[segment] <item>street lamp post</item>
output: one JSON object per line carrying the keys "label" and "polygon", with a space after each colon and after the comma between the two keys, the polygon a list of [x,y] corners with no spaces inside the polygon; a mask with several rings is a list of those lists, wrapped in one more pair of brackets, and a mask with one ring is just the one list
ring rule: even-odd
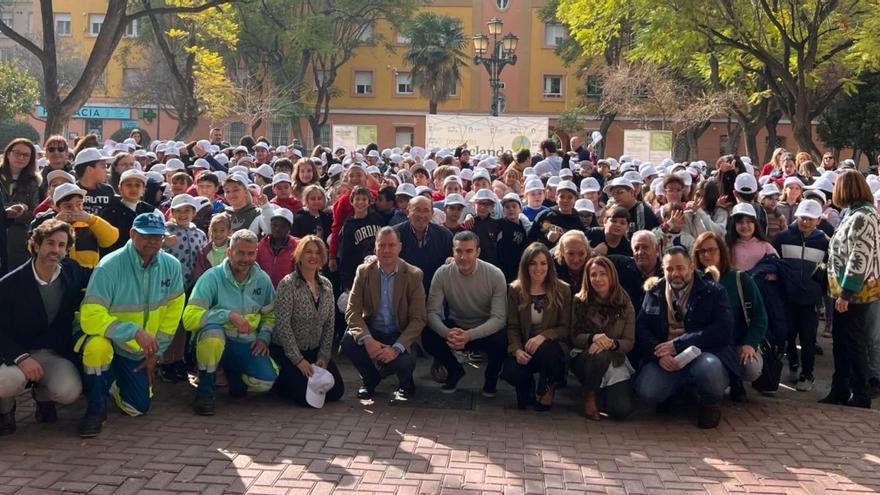
{"label": "street lamp post", "polygon": [[500,109],[500,90],[501,84],[500,75],[505,65],[515,65],[517,58],[515,52],[518,41],[517,37],[510,32],[499,39],[503,25],[501,19],[495,17],[487,22],[489,34],[492,38],[492,50],[489,54],[489,36],[480,33],[473,36],[474,54],[474,63],[485,67],[489,74],[490,87],[492,92],[491,109],[493,116],[498,116]]}

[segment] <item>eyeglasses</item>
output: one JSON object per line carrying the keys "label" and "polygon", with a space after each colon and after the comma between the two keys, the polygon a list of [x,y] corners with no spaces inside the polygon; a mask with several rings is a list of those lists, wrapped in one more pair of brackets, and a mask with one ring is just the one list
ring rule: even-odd
{"label": "eyeglasses", "polygon": [[697,249],[696,252],[699,255],[705,254],[712,255],[716,254],[719,252],[719,248],[715,247],[717,248],[709,248]]}
{"label": "eyeglasses", "polygon": [[30,153],[16,151],[12,150],[11,155],[15,156],[16,158],[23,159],[30,159],[31,155]]}
{"label": "eyeglasses", "polygon": [[59,152],[64,152],[68,151],[66,146],[63,147],[47,147],[46,150],[53,153],[56,152],[61,153]]}

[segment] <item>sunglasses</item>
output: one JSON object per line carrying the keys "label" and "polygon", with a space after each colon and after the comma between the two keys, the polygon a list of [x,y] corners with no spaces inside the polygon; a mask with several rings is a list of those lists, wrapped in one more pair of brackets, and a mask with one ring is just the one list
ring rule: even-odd
{"label": "sunglasses", "polygon": [[66,146],[64,147],[48,147],[45,149],[49,152],[64,152],[68,151]]}

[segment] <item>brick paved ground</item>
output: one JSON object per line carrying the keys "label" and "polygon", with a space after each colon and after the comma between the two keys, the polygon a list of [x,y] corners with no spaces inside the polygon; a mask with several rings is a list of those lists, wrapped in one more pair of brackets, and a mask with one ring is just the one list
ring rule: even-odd
{"label": "brick paved ground", "polygon": [[[660,417],[644,411],[628,422],[588,422],[576,412],[574,387],[562,391],[559,404],[550,414],[512,410],[513,393],[505,387],[496,399],[477,399],[474,411],[463,411],[387,406],[387,393],[368,406],[354,399],[351,387],[344,401],[317,411],[282,404],[271,396],[233,402],[222,392],[216,417],[194,417],[188,408],[193,392],[186,384],[159,386],[154,409],[142,418],[128,418],[113,412],[102,436],[85,442],[74,435],[74,425],[82,411],[83,403],[62,410],[58,425],[38,425],[30,418],[32,407],[24,400],[19,411],[19,431],[13,436],[0,438],[0,493],[159,493],[182,492],[217,493],[470,493],[728,493],[847,493],[880,491],[880,416],[877,412],[813,404],[825,389],[806,394],[784,391],[775,399],[753,397],[747,405],[726,404],[722,425],[715,431],[696,429],[692,412]],[[428,361],[420,360],[420,394],[436,393],[426,378]],[[479,377],[471,370],[465,386],[475,388]],[[827,374],[828,356],[820,358],[821,374]],[[347,379],[354,377],[352,368],[343,367]],[[385,382],[382,391],[389,391],[394,383]]]}

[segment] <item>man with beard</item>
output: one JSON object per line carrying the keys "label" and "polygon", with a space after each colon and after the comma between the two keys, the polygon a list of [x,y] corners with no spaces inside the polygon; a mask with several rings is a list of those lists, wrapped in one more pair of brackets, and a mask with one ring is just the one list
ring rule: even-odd
{"label": "man with beard", "polygon": [[231,236],[226,260],[206,272],[197,281],[183,315],[184,329],[195,333],[195,352],[199,370],[199,382],[194,409],[196,414],[208,416],[215,413],[216,368],[222,364],[228,378],[230,396],[245,397],[248,391],[265,392],[271,389],[277,376],[277,369],[268,352],[275,320],[274,309],[275,289],[269,276],[256,264],[258,245],[257,235],[248,230],[239,230]]}
{"label": "man with beard", "polygon": [[[723,287],[703,274],[695,271],[695,265],[687,251],[682,247],[674,246],[667,251],[663,258],[664,278],[650,281],[636,324],[636,346],[634,353],[641,368],[636,380],[636,391],[647,403],[658,404],[668,400],[682,387],[694,385],[699,395],[699,417],[698,424],[700,428],[716,428],[721,416],[720,404],[725,390],[729,383],[729,374],[740,377],[741,369],[737,354],[732,346],[733,332],[733,319],[727,295]],[[692,345],[702,352],[691,361],[682,363],[683,356],[677,357]]]}

